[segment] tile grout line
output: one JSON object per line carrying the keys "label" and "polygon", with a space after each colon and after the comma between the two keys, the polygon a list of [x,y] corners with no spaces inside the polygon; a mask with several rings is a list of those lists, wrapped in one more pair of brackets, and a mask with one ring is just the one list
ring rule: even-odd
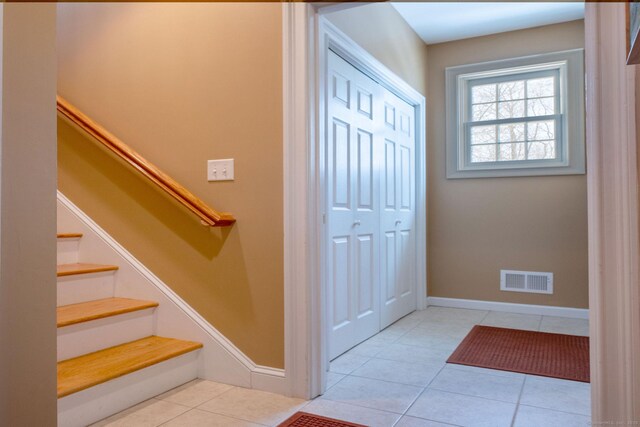
{"label": "tile grout line", "polygon": [[[411,384],[403,382],[395,381],[384,379],[369,377],[353,373],[348,376],[351,376],[357,378],[367,379],[370,380],[386,382],[386,383],[402,385],[419,388],[426,389],[431,382],[435,379],[435,376],[439,375],[441,371],[445,368],[446,364],[447,363],[443,363],[441,368],[437,372],[434,377],[430,380],[426,386],[425,385]],[[403,363],[408,363],[406,362],[402,362],[390,360],[388,360],[392,362]],[[384,359],[377,359],[380,360],[386,360]],[[421,394],[423,390],[422,389]]]}
{"label": "tile grout line", "polygon": [[420,365],[421,364],[425,365],[434,364],[445,364],[447,359],[448,358],[434,358],[434,360],[436,360],[431,363],[415,362],[411,362],[383,357],[382,357],[377,356],[373,358],[377,360],[388,361],[397,362],[401,363],[414,364]]}
{"label": "tile grout line", "polygon": [[[206,409],[202,409],[201,406],[235,389],[242,388],[244,387],[232,386],[228,389],[207,400],[193,407],[173,402],[167,400],[159,399],[155,397],[151,399],[170,403],[189,408],[188,410],[162,423],[157,425],[156,427],[160,427],[189,412],[196,410],[219,416],[235,420],[262,426],[269,427],[269,425],[259,422],[236,417],[231,415],[221,413],[212,411]],[[307,405],[311,401],[307,401],[303,407]],[[177,388],[181,386],[175,387]]]}
{"label": "tile grout line", "polygon": [[[206,381],[218,384],[227,385],[229,386],[229,388],[217,394],[209,399],[208,399],[194,407],[190,407],[193,409],[221,396],[235,389],[241,389],[245,387],[243,387],[231,385],[230,384],[220,383],[213,381],[201,379],[202,381]],[[163,399],[158,399],[161,400],[165,400]],[[188,405],[184,405],[182,406],[186,406]],[[170,402],[173,403],[175,402]]]}
{"label": "tile grout line", "polygon": [[557,409],[549,408],[544,407],[530,404],[522,404],[522,406],[532,407],[533,408],[540,409],[553,412],[557,412],[565,414],[572,415],[582,416],[584,417],[591,418],[591,416],[590,415],[586,415],[583,413],[565,411]]}
{"label": "tile grout line", "polygon": [[486,319],[492,311],[490,310],[488,310],[486,314],[483,317],[477,324],[477,325],[481,325]]}
{"label": "tile grout line", "polygon": [[[160,427],[172,421],[181,416],[190,412],[196,408],[191,408],[186,411],[168,420],[156,425],[155,427]],[[185,405],[180,405],[183,406]]]}
{"label": "tile grout line", "polygon": [[[421,391],[411,402],[395,424],[394,422],[394,427],[404,416],[408,416],[407,414],[412,407],[416,402],[424,393],[435,379],[444,369],[446,365],[445,363],[438,371]],[[436,421],[434,420],[430,420],[434,422]],[[424,419],[426,418],[421,418]]]}
{"label": "tile grout line", "polygon": [[[372,408],[367,406],[359,405],[355,403],[351,402],[347,403],[342,401],[334,400],[324,397],[321,399],[328,401],[340,403],[355,406],[360,408],[371,409],[395,415],[399,415],[398,420],[393,425],[395,426],[417,399],[424,391],[427,388],[413,385],[409,385],[390,381],[383,380],[364,377],[353,375],[354,370],[351,374],[346,374],[344,378],[339,381],[340,382],[349,377],[361,378],[370,380],[383,382],[391,384],[404,385],[420,388],[422,389],[412,401],[405,411],[401,413],[394,412],[381,409],[377,408]],[[361,367],[372,360],[372,356],[369,361],[365,362]],[[328,391],[328,389],[324,392]]]}
{"label": "tile grout line", "polygon": [[[515,371],[504,371],[496,369],[488,368],[477,367],[473,365],[463,365],[455,363],[445,363],[449,368],[458,371],[465,372],[469,372],[497,377],[502,378],[518,378],[518,375],[522,375],[523,378],[526,375]],[[462,369],[458,367],[462,366],[480,369],[485,369],[494,371],[507,372],[514,375],[502,375],[491,372],[477,372],[472,370]]]}
{"label": "tile grout line", "polygon": [[[445,362],[444,364],[432,378],[415,399],[410,404],[405,411],[394,425],[394,426],[405,416],[409,416],[407,414],[411,408],[416,402],[427,390],[430,386],[446,367],[447,363]],[[419,417],[415,417],[418,418],[441,423],[441,421],[432,420],[425,418]],[[458,426],[454,424],[444,423],[449,425]]]}
{"label": "tile grout line", "polygon": [[493,402],[497,402],[511,404],[515,404],[515,402],[511,402],[507,401],[484,397],[482,396],[472,395],[455,392],[447,390],[443,390],[435,388],[427,387],[431,390],[437,391],[443,393],[453,394],[454,395],[468,397],[485,400]]}
{"label": "tile grout line", "polygon": [[[395,344],[404,345],[412,347],[431,348],[433,347],[429,345],[421,345],[411,344],[404,342],[397,342],[393,344]],[[449,336],[445,336],[448,338],[453,338],[459,340],[459,342],[461,342],[463,338],[461,339]],[[459,343],[455,346],[459,345]]]}
{"label": "tile grout line", "polygon": [[[349,376],[349,374],[339,374],[337,375],[342,375],[342,377],[329,387],[325,389],[324,393],[325,393],[329,390],[335,386],[343,380]],[[323,396],[321,395],[318,396],[310,400],[309,399],[309,403],[313,401],[319,397],[319,396]],[[335,372],[334,374],[336,374]]]}
{"label": "tile grout line", "polygon": [[128,408],[118,413],[117,413],[113,415],[121,414],[120,413],[132,408],[145,402],[152,400],[159,402],[165,402],[184,407],[191,409],[193,409],[193,407],[184,404],[178,403],[173,402],[162,399],[160,399],[156,396],[139,403],[130,408]]}
{"label": "tile grout line", "polygon": [[[404,385],[410,387],[425,389],[428,386],[423,386],[419,385],[402,383],[394,381],[387,380],[376,378],[365,377],[360,375],[356,375],[352,374],[345,375],[347,376],[341,380],[340,381],[344,380],[347,377],[352,377],[360,379],[364,379],[374,381],[384,382],[385,383],[397,385]],[[444,369],[444,366],[438,370],[438,374],[436,374],[436,376],[439,374],[442,369]],[[428,383],[430,384],[433,379]]]}
{"label": "tile grout line", "polygon": [[[137,404],[102,419],[98,420],[91,424],[92,425],[100,423],[106,421],[106,420],[115,416],[121,415],[125,412],[137,406],[150,401],[168,403],[186,408],[188,408],[186,411],[166,421],[164,421],[160,424],[154,425],[157,427],[162,425],[174,419],[175,418],[188,412],[194,408],[187,405],[182,404],[168,401],[160,399],[156,396],[154,396]],[[130,414],[124,415],[121,419],[125,418],[128,416],[137,412],[141,409],[135,411]],[[170,391],[182,386],[178,386],[173,389],[169,390]]]}
{"label": "tile grout line", "polygon": [[514,427],[520,406],[520,402],[523,394],[524,389],[527,379],[527,375],[525,375],[520,391],[516,404],[512,419],[510,426]]}
{"label": "tile grout line", "polygon": [[[268,427],[268,425],[255,421],[237,417],[207,409],[200,408],[205,404],[236,388],[244,389],[244,387],[239,387],[233,386],[233,388],[226,391],[213,398],[208,400],[191,409],[195,409],[217,415],[238,420]],[[254,389],[247,389],[245,390],[256,390]]]}
{"label": "tile grout line", "polygon": [[230,388],[205,401],[194,407],[192,409],[198,408],[203,405],[213,400],[214,399],[218,398],[223,395],[237,388],[241,388],[242,387],[232,386]]}
{"label": "tile grout line", "polygon": [[326,398],[325,399],[324,397],[320,399],[330,402],[338,403],[341,404],[354,406],[360,408],[382,412],[389,414],[396,415],[402,417],[403,413],[398,412],[394,412],[377,408],[373,408],[369,406],[363,406],[363,405],[351,402],[348,403],[343,401]]}

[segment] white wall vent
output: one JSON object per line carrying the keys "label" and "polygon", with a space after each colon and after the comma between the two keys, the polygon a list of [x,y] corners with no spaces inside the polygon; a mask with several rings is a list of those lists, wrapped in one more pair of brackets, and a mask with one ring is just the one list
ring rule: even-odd
{"label": "white wall vent", "polygon": [[535,272],[506,270],[501,270],[500,290],[532,293],[553,294],[553,273],[547,272]]}

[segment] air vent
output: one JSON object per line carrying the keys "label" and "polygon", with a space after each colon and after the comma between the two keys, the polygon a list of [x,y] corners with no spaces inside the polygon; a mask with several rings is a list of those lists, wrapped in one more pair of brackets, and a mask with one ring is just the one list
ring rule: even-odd
{"label": "air vent", "polygon": [[549,294],[553,294],[553,273],[543,272],[534,272],[505,270],[501,270],[501,274],[500,289],[506,291]]}

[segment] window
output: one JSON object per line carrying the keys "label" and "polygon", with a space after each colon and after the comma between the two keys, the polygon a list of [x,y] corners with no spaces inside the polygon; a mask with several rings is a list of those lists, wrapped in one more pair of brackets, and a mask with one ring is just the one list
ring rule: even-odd
{"label": "window", "polygon": [[580,174],[585,172],[584,138],[584,95],[583,50],[575,50],[529,57],[447,68],[447,178],[458,178],[572,174]]}

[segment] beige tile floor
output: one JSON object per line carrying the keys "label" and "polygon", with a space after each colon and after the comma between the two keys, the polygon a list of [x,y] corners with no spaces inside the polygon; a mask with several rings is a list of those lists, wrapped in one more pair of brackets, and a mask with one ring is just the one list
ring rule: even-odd
{"label": "beige tile floor", "polygon": [[473,325],[478,324],[581,335],[588,335],[588,322],[584,320],[484,311],[430,307],[426,310],[412,313],[333,361],[331,365],[325,394],[311,401],[289,398],[274,394],[200,380],[191,382],[140,404],[93,425],[131,427],[181,426],[190,427],[213,426],[274,426],[299,410],[372,426],[393,427],[481,426],[492,427],[584,427],[590,425],[590,384],[444,363]]}

